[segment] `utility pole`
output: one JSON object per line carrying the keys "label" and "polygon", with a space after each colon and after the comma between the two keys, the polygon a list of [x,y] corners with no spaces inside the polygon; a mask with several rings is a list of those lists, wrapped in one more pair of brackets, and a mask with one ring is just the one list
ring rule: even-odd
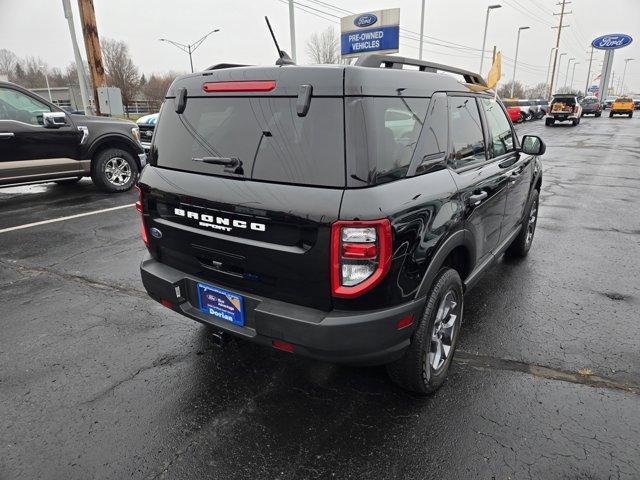
{"label": "utility pole", "polygon": [[557,27],[551,27],[553,28],[557,28],[558,30],[556,41],[556,51],[554,57],[553,66],[551,76],[551,80],[549,88],[548,99],[550,102],[553,92],[553,85],[555,76],[556,68],[556,64],[558,55],[558,51],[560,44],[561,32],[563,27],[567,27],[570,25],[563,25],[564,15],[567,15],[573,12],[565,12],[566,5],[572,3],[566,0],[561,0],[563,1],[557,5],[561,5],[561,10],[559,14],[554,13],[554,15],[559,15],[559,23]]}
{"label": "utility pole", "polygon": [[93,4],[93,0],[78,0],[79,11],[86,51],[93,87],[94,103],[96,114],[100,116],[100,108],[98,96],[98,88],[106,86],[106,78],[100,45],[94,8]]}
{"label": "utility pole", "polygon": [[420,29],[419,50],[419,59],[422,60],[423,56],[423,47],[424,31],[424,27],[425,5],[425,0],[422,0],[421,16],[420,25]]}
{"label": "utility pole", "polygon": [[83,108],[85,114],[91,114],[92,112],[91,106],[89,100],[89,90],[85,73],[84,66],[78,45],[75,30],[75,26],[71,7],[70,0],[62,0],[64,15],[67,20],[71,38],[76,66]]}
{"label": "utility pole", "polygon": [[[484,33],[483,38],[481,56],[481,60],[479,74],[482,75],[483,63],[485,54],[485,50],[487,31],[488,28],[489,14],[492,9],[502,8],[500,4],[496,4],[494,5],[489,5],[487,8],[485,23]],[[422,39],[421,41],[420,54],[422,51]],[[424,0],[423,1],[423,11],[424,9]],[[422,55],[419,56],[422,58]]]}
{"label": "utility pole", "polygon": [[295,26],[295,19],[294,4],[294,0],[289,0],[289,16],[290,30],[291,52],[291,56],[294,62],[298,61],[297,60],[296,51]]}
{"label": "utility pole", "polygon": [[587,95],[590,81],[590,76],[592,65],[593,55],[594,51],[594,47],[592,45],[591,48],[589,60],[589,64],[586,82],[585,91],[585,96]]}

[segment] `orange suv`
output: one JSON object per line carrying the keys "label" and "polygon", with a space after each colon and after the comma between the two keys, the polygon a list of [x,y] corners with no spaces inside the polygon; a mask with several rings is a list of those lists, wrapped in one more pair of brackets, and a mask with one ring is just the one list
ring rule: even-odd
{"label": "orange suv", "polygon": [[629,97],[618,97],[612,104],[609,116],[610,118],[616,115],[628,115],[629,118],[632,118],[635,105],[633,99]]}

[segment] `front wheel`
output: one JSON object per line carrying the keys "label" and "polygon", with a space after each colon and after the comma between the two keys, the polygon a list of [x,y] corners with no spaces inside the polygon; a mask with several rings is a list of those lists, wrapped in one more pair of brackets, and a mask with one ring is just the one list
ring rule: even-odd
{"label": "front wheel", "polygon": [[114,148],[108,148],[101,151],[93,158],[91,169],[91,176],[94,183],[97,187],[106,192],[123,192],[132,188],[136,181],[138,176],[138,166],[132,154],[125,150]]}
{"label": "front wheel", "polygon": [[520,233],[518,235],[512,242],[505,252],[505,256],[513,258],[523,258],[527,255],[531,247],[534,236],[537,223],[539,202],[539,194],[538,190],[534,190],[532,196]]}
{"label": "front wheel", "polygon": [[424,311],[411,340],[411,344],[401,358],[387,366],[387,370],[392,381],[404,389],[423,395],[430,394],[436,391],[444,382],[451,364],[457,343],[463,314],[463,293],[461,280],[457,272],[450,268],[443,268],[437,276],[426,300]]}

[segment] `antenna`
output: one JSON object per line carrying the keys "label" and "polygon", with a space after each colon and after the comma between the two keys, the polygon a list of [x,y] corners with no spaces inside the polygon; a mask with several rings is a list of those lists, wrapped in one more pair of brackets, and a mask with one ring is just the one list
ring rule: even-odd
{"label": "antenna", "polygon": [[279,66],[288,65],[295,65],[295,63],[289,56],[285,51],[281,50],[277,41],[276,37],[274,33],[271,25],[267,16],[264,17],[278,53],[278,59],[275,64]]}

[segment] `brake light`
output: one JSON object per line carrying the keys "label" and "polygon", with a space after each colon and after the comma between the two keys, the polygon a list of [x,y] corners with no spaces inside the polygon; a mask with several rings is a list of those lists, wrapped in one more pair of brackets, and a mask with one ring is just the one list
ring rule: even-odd
{"label": "brake light", "polygon": [[138,192],[138,199],[135,204],[136,209],[140,214],[141,222],[141,226],[140,233],[145,246],[149,246],[147,231],[144,218],[144,213],[143,194],[142,190],[137,184],[135,187]]}
{"label": "brake light", "polygon": [[214,82],[208,82],[203,84],[203,90],[208,93],[215,92],[266,92],[275,89],[276,85],[276,81],[270,80],[265,80],[263,81],[236,81]]}
{"label": "brake light", "polygon": [[363,294],[370,290],[381,281],[390,268],[392,250],[391,227],[389,219],[370,221],[338,221],[332,224],[331,239],[331,280],[333,297],[352,298]]}

